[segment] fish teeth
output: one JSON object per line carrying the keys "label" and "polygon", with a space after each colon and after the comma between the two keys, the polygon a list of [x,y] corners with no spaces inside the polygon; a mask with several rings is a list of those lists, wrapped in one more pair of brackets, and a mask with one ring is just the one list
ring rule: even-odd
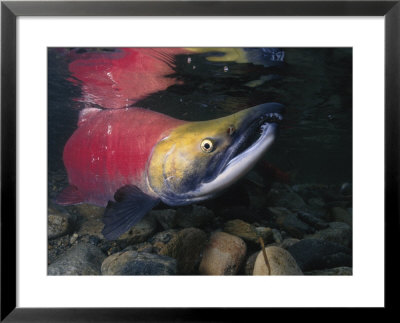
{"label": "fish teeth", "polygon": [[280,121],[284,118],[278,113],[269,113],[265,115],[267,116],[266,117],[271,121],[276,121],[278,120]]}

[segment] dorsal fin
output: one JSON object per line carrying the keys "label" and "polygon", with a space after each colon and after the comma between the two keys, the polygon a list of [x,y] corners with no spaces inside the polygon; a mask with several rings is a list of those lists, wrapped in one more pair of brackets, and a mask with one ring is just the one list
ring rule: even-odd
{"label": "dorsal fin", "polygon": [[85,123],[91,117],[96,114],[100,111],[102,111],[102,109],[90,107],[91,108],[84,108],[84,109],[80,111],[79,116],[78,123],[78,127]]}

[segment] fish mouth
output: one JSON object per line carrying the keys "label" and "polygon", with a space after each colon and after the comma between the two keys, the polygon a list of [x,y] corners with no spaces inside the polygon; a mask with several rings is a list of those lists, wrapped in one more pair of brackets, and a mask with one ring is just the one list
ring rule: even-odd
{"label": "fish mouth", "polygon": [[214,168],[212,176],[208,176],[208,179],[200,185],[198,192],[203,196],[208,196],[213,195],[229,186],[247,173],[265,153],[272,144],[277,136],[279,125],[283,119],[282,115],[283,105],[276,103],[267,103],[251,108],[247,116],[246,115],[232,138],[232,143],[229,148],[225,151],[224,156],[220,161],[218,166]]}
{"label": "fish mouth", "polygon": [[229,154],[228,161],[225,165],[222,171],[242,158],[244,154],[248,154],[250,150],[255,150],[256,145],[257,146],[264,140],[272,135],[276,136],[275,133],[278,129],[278,125],[282,122],[283,118],[281,114],[276,112],[271,112],[260,116],[251,122],[242,132],[238,134],[239,140],[236,140],[235,144],[231,145]]}

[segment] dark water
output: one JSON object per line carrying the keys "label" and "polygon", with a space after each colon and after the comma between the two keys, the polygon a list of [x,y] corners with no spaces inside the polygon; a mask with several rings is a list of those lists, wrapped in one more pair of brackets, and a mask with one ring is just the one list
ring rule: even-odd
{"label": "dark water", "polygon": [[[208,60],[209,53],[182,55],[175,56],[174,72],[171,76],[180,82],[137,101],[134,105],[150,109],[181,119],[194,121],[211,119],[231,114],[245,108],[267,102],[279,102],[286,106],[285,119],[280,131],[280,135],[273,147],[267,153],[264,159],[287,175],[292,183],[311,183],[340,184],[352,180],[352,48],[284,48],[277,52],[285,55],[273,58],[269,52],[263,56],[255,54],[262,49],[254,49],[255,56],[249,55],[249,62],[212,62]],[[76,128],[79,110],[85,105],[77,100],[81,95],[81,88],[67,79],[71,77],[68,66],[71,61],[68,51],[83,53],[93,51],[113,52],[113,49],[48,49],[48,158],[50,171],[63,171],[62,152],[65,143]]]}

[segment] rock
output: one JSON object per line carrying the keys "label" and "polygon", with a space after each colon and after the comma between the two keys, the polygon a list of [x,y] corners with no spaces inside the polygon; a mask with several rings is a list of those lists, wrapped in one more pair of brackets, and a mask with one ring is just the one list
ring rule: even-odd
{"label": "rock", "polygon": [[184,228],[194,227],[197,228],[203,228],[212,222],[214,215],[213,211],[203,206],[195,205],[189,205],[191,206],[182,207],[178,208],[176,213],[175,220],[177,226]]}
{"label": "rock", "polygon": [[274,219],[276,220],[276,218],[283,215],[283,216],[292,214],[294,213],[286,208],[282,207],[268,207],[267,210],[268,215]]}
{"label": "rock", "polygon": [[344,195],[352,195],[352,184],[348,183],[343,183],[340,189],[340,193]]}
{"label": "rock", "polygon": [[207,237],[206,233],[199,229],[195,228],[187,228],[178,232],[159,252],[159,254],[171,257],[177,260],[177,273],[182,275],[189,274],[197,274],[200,262],[202,253],[207,241]]}
{"label": "rock", "polygon": [[275,229],[272,229],[273,237],[274,241],[277,243],[282,243],[283,239],[281,234],[279,230]]}
{"label": "rock", "polygon": [[103,216],[105,208],[87,204],[82,204],[74,206],[74,207],[80,215],[79,222],[79,227],[77,231],[78,235],[82,236],[86,235],[98,237],[100,239],[104,239],[104,238],[101,232],[104,226],[103,221]]}
{"label": "rock", "polygon": [[343,222],[349,225],[350,226],[352,226],[352,214],[347,211],[346,209],[339,207],[333,207],[330,211],[330,220],[333,222]]}
{"label": "rock", "polygon": [[310,226],[306,223],[302,221],[298,218],[296,214],[291,212],[285,208],[278,207],[272,208],[271,207],[267,209],[270,211],[272,210],[277,215],[276,219],[276,223],[280,229],[285,231],[293,237],[301,239],[306,233],[312,233],[316,230]]}
{"label": "rock", "polygon": [[50,207],[48,209],[48,224],[47,228],[48,234],[48,239],[54,239],[62,236],[67,234],[71,231],[73,227],[75,222],[75,218],[66,211],[62,211],[56,208]]}
{"label": "rock", "polygon": [[331,201],[326,204],[326,207],[330,208],[339,207],[344,209],[348,208],[352,206],[352,202],[351,201],[335,200],[333,201]]}
{"label": "rock", "polygon": [[211,235],[209,242],[204,251],[202,260],[199,269],[200,274],[207,275],[233,275],[237,273],[246,253],[246,245],[242,239],[236,236],[223,232],[216,232]]}
{"label": "rock", "polygon": [[330,190],[325,192],[324,196],[325,202],[326,200],[327,204],[336,201],[346,201],[351,202],[352,200],[352,196],[350,195],[343,195],[340,191],[336,189],[337,190]]}
{"label": "rock", "polygon": [[177,235],[178,231],[179,230],[171,229],[169,230],[163,231],[158,233],[149,239],[148,242],[152,243],[153,248],[153,252],[157,253],[158,254],[163,247],[168,243]]}
{"label": "rock", "polygon": [[70,242],[69,244],[70,238],[69,234],[55,239],[48,240],[48,246],[47,259],[48,265],[49,265],[59,258],[59,256],[71,247]]}
{"label": "rock", "polygon": [[245,264],[244,271],[245,275],[253,275],[254,265],[257,257],[259,253],[258,250],[257,252],[253,253],[247,260]]}
{"label": "rock", "polygon": [[264,243],[268,243],[273,242],[273,233],[270,228],[262,227],[256,227],[244,221],[237,219],[229,221],[224,224],[224,231],[231,234],[239,237],[246,241],[254,243],[259,245],[259,236],[264,240]]}
{"label": "rock", "polygon": [[176,260],[170,257],[147,253],[141,253],[134,251],[122,251],[114,254],[106,258],[101,265],[101,273],[104,275],[174,275],[176,272]]}
{"label": "rock", "polygon": [[311,197],[313,198],[308,199],[307,203],[312,207],[317,208],[324,208],[325,206],[325,201],[324,203],[323,199],[315,197]]}
{"label": "rock", "polygon": [[276,192],[275,190],[271,189],[267,196],[267,201],[268,201],[270,205],[287,208],[292,210],[303,209],[307,207],[305,202],[304,201],[301,197],[301,196],[292,191],[278,191]]}
{"label": "rock", "polygon": [[318,231],[311,235],[307,235],[307,238],[314,239],[320,239],[337,243],[342,245],[346,247],[351,247],[352,241],[352,231],[350,226],[345,223],[341,222],[329,222],[329,227],[323,230]]}
{"label": "rock", "polygon": [[100,268],[102,263],[106,256],[104,254],[99,248],[88,243],[78,243],[77,245],[68,250],[57,258],[52,264],[48,266],[48,275],[100,275],[101,273]]}
{"label": "rock", "polygon": [[122,244],[117,240],[113,240],[111,241],[107,240],[103,239],[105,240],[100,240],[100,241],[97,246],[102,250],[102,252],[109,256],[110,255],[115,253],[121,251]]}
{"label": "rock", "polygon": [[337,268],[333,268],[322,270],[318,270],[310,271],[303,273],[306,275],[352,275],[352,268],[350,267],[335,267]]}
{"label": "rock", "polygon": [[123,249],[123,251],[132,251],[143,252],[152,253],[153,249],[153,247],[151,243],[147,242],[143,242],[141,243],[130,245]]}
{"label": "rock", "polygon": [[77,233],[75,233],[71,236],[70,240],[70,244],[73,245],[77,240],[79,236]]}
{"label": "rock", "polygon": [[121,240],[126,240],[128,244],[134,244],[142,242],[148,239],[155,231],[157,227],[157,223],[154,216],[151,212],[146,215],[135,225],[128,231],[120,236],[118,239]]}
{"label": "rock", "polygon": [[352,257],[350,249],[336,243],[328,241],[315,239],[303,239],[287,249],[292,255],[303,272],[307,271],[331,268],[343,266],[352,267]]}
{"label": "rock", "polygon": [[282,248],[274,246],[269,247],[265,248],[266,253],[271,272],[269,270],[266,264],[262,250],[258,254],[254,266],[253,275],[301,275],[303,274],[300,268],[294,259],[289,252]]}
{"label": "rock", "polygon": [[88,237],[88,242],[96,246],[100,243],[100,239],[96,236],[92,236],[92,235]]}
{"label": "rock", "polygon": [[281,248],[287,249],[291,246],[295,244],[301,240],[294,238],[287,238],[285,239],[284,239],[280,245]]}
{"label": "rock", "polygon": [[172,209],[166,209],[164,210],[155,210],[151,211],[151,212],[158,222],[163,228],[165,230],[171,229],[175,227],[176,227],[176,223],[175,219],[176,215],[176,210]]}
{"label": "rock", "polygon": [[298,184],[292,186],[292,190],[301,196],[302,198],[307,200],[311,198],[321,198],[326,194],[324,193],[330,189],[327,185],[317,184]]}
{"label": "rock", "polygon": [[324,221],[319,218],[318,217],[306,212],[300,211],[297,214],[298,218],[302,221],[313,227],[318,230],[327,228],[329,225]]}

